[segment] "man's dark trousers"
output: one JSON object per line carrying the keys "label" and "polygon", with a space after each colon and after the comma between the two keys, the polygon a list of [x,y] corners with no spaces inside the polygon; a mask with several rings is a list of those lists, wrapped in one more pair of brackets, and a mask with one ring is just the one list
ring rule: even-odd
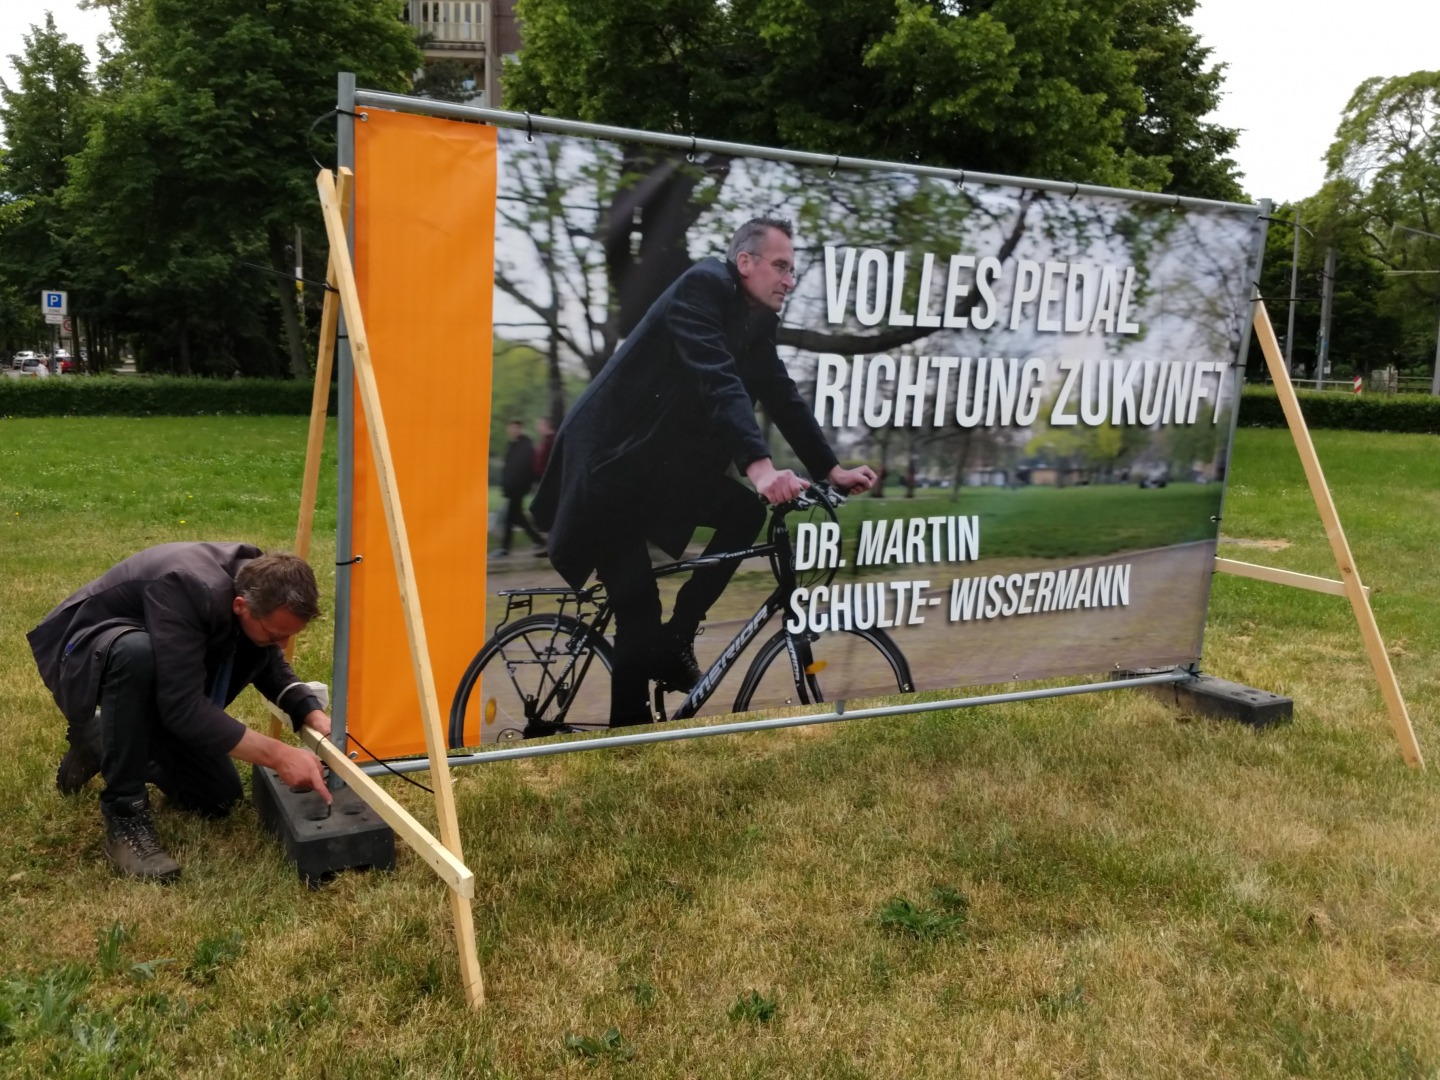
{"label": "man's dark trousers", "polygon": [[144,796],[147,780],[156,783],[174,805],[207,816],[223,816],[244,797],[239,775],[228,754],[200,751],[177,738],[160,723],[155,684],[156,661],[149,633],[135,629],[114,640],[108,652],[100,687],[101,772],[106,784],[101,796],[102,805]]}
{"label": "man's dark trousers", "polygon": [[536,545],[544,546],[544,538],[534,528],[525,512],[523,504],[525,493],[514,495],[507,495],[507,504],[502,547],[507,552],[510,548],[514,529],[518,524]]}
{"label": "man's dark trousers", "polygon": [[[649,722],[648,686],[662,613],[658,587],[652,570],[642,517],[628,535],[616,535],[604,549],[597,552],[597,575],[605,585],[615,618],[615,666],[611,678],[611,726]],[[740,550],[753,545],[766,514],[756,492],[726,476],[703,483],[672,487],[653,497],[664,501],[663,513],[682,516],[715,531],[703,554],[709,555]],[[695,570],[677,594],[671,625],[680,635],[691,637],[715,600],[722,594],[739,564],[731,561]]]}

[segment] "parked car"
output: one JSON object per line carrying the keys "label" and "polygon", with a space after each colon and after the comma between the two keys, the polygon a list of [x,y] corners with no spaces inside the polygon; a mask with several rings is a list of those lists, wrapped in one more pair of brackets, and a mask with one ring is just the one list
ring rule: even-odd
{"label": "parked car", "polygon": [[75,361],[69,352],[64,349],[57,349],[53,355],[53,361],[52,368],[62,374],[69,373],[75,371]]}
{"label": "parked car", "polygon": [[25,374],[35,374],[37,369],[43,366],[48,366],[48,362],[46,358],[33,355],[23,360],[21,364],[21,371]]}
{"label": "parked car", "polygon": [[40,358],[35,352],[26,350],[16,353],[13,359],[12,366],[16,369],[33,371],[33,362],[28,370],[25,365]]}

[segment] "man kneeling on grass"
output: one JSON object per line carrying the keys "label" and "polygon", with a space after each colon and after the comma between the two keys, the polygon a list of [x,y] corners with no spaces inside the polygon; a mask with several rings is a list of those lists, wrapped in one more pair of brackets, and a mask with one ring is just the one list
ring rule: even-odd
{"label": "man kneeling on grass", "polygon": [[315,790],[331,801],[317,756],[252,730],[223,711],[248,683],[288,714],[296,731],[303,724],[327,736],[332,722],[306,684],[299,681],[281,653],[284,644],[319,614],[318,590],[312,569],[298,555],[266,554],[248,544],[183,542],[154,546],[127,558],[62,602],[27,636],[42,677],[68,721],[69,749],[59,764],[56,781],[61,794],[76,794],[98,771],[106,783],[99,801],[106,827],[105,852],[119,874],[164,882],[179,877],[180,866],[160,845],[150,817],[146,783],[153,783],[177,806],[208,817],[223,817],[244,796],[233,758],[274,769],[290,787]]}

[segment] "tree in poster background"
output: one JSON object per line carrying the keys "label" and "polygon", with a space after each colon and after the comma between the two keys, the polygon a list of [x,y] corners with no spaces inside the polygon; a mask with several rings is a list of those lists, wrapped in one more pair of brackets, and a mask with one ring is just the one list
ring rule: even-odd
{"label": "tree in poster background", "polygon": [[582,149],[565,140],[540,137],[530,141],[519,132],[500,132],[501,179],[497,194],[496,288],[511,303],[497,306],[494,326],[498,339],[530,343],[544,355],[550,416],[563,416],[568,404],[564,390],[564,366],[567,362],[592,375],[610,354],[605,332],[610,306],[603,250],[595,240],[607,188],[616,181],[614,148],[600,144]]}
{"label": "tree in poster background", "polygon": [[[914,311],[919,301],[921,259],[964,251],[992,258],[1010,275],[1020,259],[1077,259],[1130,267],[1136,312],[1158,303],[1155,326],[1148,317],[1134,335],[1104,334],[1082,343],[1087,355],[1120,354],[1159,332],[1164,338],[1145,347],[1180,354],[1227,355],[1237,344],[1247,273],[1211,254],[1216,242],[1210,215],[1112,199],[1070,199],[1023,189],[983,187],[883,170],[837,172],[754,158],[648,152],[601,142],[501,131],[502,170],[497,283],[510,305],[497,305],[497,328],[502,336],[525,338],[546,355],[552,415],[564,411],[564,372],[593,376],[638,316],[640,300],[668,286],[670,270],[723,250],[734,224],[758,213],[791,216],[797,223],[797,287],[787,306],[779,342],[793,378],[813,389],[820,355],[871,355],[903,350],[966,354],[1048,355],[1075,347],[1076,336],[1041,333],[1030,318],[939,331],[893,318],[862,324],[853,304],[841,320],[827,319],[826,245],[873,249],[910,258],[908,277],[896,262],[894,310]],[[956,495],[970,467],[1012,470],[1027,439],[937,414],[937,422],[920,427],[869,426],[836,436],[837,451],[888,466],[906,478],[910,494],[920,471],[948,471]],[[1109,474],[1137,452],[1133,437],[1098,439],[1060,441]],[[977,281],[948,306],[963,321],[980,300]],[[1161,281],[1151,263],[1157,250],[1168,262]],[[677,191],[685,194],[687,209],[676,209]],[[661,273],[645,255],[657,251]],[[933,375],[926,399],[940,391]]]}

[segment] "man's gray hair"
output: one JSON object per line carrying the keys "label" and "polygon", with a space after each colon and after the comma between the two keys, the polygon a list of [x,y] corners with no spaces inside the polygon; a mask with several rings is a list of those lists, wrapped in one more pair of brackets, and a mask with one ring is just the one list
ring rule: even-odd
{"label": "man's gray hair", "polygon": [[307,623],[320,615],[318,586],[312,568],[299,556],[287,551],[263,555],[244,564],[237,573],[235,581],[237,594],[244,598],[255,617],[264,618],[282,607]]}
{"label": "man's gray hair", "polygon": [[734,233],[727,252],[727,260],[732,263],[736,262],[739,254],[743,252],[758,257],[766,234],[771,228],[780,231],[788,238],[793,239],[793,226],[790,219],[766,217],[759,217],[747,221]]}

